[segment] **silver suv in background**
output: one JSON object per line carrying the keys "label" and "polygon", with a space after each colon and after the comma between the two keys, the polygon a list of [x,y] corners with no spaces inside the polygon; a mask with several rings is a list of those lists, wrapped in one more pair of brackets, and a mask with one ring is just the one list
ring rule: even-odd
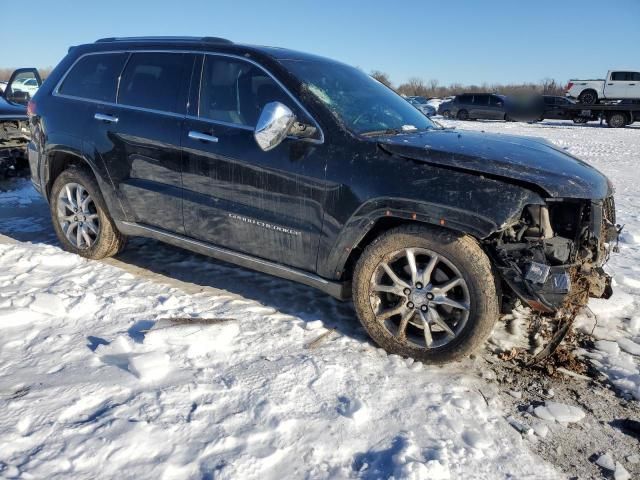
{"label": "silver suv in background", "polygon": [[433,105],[429,104],[427,99],[423,97],[419,96],[406,96],[407,101],[420,111],[426,116],[430,117],[436,114],[436,109]]}

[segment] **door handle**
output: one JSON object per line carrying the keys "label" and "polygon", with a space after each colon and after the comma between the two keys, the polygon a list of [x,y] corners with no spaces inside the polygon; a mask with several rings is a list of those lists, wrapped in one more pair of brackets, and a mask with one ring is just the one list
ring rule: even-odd
{"label": "door handle", "polygon": [[205,142],[216,143],[218,142],[218,138],[214,136],[195,131],[189,131],[188,136],[190,138],[196,140],[204,141]]}
{"label": "door handle", "polygon": [[99,113],[94,114],[94,119],[110,123],[117,123],[118,121],[118,117],[111,115]]}
{"label": "door handle", "polygon": [[630,83],[629,86],[634,86],[637,84],[633,83]]}

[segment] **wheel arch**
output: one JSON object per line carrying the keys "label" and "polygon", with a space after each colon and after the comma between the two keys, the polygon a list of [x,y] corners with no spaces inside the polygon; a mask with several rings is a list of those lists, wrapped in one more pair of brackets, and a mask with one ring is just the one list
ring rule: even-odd
{"label": "wheel arch", "polygon": [[600,96],[597,90],[591,87],[590,87],[583,89],[577,96],[578,100],[584,93],[588,92],[592,92],[594,93],[596,98],[596,102],[599,100]]}
{"label": "wheel arch", "polygon": [[429,205],[423,202],[403,200],[399,202],[389,199],[369,202],[361,207],[349,220],[343,228],[337,239],[326,262],[319,264],[325,268],[320,274],[327,277],[343,280],[349,280],[356,262],[366,247],[376,238],[385,232],[393,228],[404,225],[420,225],[442,230],[446,230],[468,235],[478,240],[488,236],[499,228],[495,220],[475,213],[441,205]]}
{"label": "wheel arch", "polygon": [[48,150],[44,158],[42,177],[42,187],[47,201],[50,201],[50,194],[53,184],[58,176],[64,171],[72,166],[83,168],[91,173],[96,180],[102,196],[111,215],[117,220],[126,219],[123,209],[116,196],[107,172],[103,172],[99,167],[80,151],[69,147],[57,147]]}
{"label": "wheel arch", "polygon": [[67,148],[58,148],[48,151],[45,160],[43,182],[44,191],[48,200],[49,198],[53,184],[59,175],[71,166],[83,167],[89,169],[93,175],[97,178],[94,168],[80,152]]}

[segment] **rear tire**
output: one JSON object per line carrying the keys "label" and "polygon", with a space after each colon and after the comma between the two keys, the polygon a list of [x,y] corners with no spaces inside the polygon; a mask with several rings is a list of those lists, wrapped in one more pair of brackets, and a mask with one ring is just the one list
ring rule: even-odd
{"label": "rear tire", "polygon": [[442,363],[461,359],[480,347],[490,334],[499,314],[498,292],[490,261],[474,239],[445,230],[413,225],[396,228],[380,236],[366,248],[356,265],[353,280],[353,301],[360,321],[373,340],[388,352],[411,357],[427,363]]}
{"label": "rear tire", "polygon": [[97,182],[92,173],[83,167],[72,166],[57,177],[50,192],[50,210],[55,231],[64,250],[92,259],[100,259],[115,255],[123,249],[127,238],[118,231],[108,211]]}
{"label": "rear tire", "polygon": [[607,117],[607,123],[609,127],[614,128],[621,128],[627,125],[629,121],[627,116],[623,113],[618,112],[614,112]]}
{"label": "rear tire", "polygon": [[598,96],[596,91],[592,90],[586,90],[582,92],[581,92],[578,98],[579,102],[586,105],[591,105],[596,104],[598,100]]}
{"label": "rear tire", "polygon": [[459,110],[456,116],[456,119],[466,121],[464,120],[469,120],[469,116],[468,111],[463,109],[464,110]]}

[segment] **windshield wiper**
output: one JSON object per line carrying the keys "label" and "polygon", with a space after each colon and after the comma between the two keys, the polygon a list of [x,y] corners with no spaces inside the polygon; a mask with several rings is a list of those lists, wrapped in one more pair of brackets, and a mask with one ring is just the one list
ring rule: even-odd
{"label": "windshield wiper", "polygon": [[400,129],[390,128],[387,129],[371,131],[365,132],[360,135],[365,136],[369,136],[390,135],[395,135],[403,133],[410,133],[404,131]]}

